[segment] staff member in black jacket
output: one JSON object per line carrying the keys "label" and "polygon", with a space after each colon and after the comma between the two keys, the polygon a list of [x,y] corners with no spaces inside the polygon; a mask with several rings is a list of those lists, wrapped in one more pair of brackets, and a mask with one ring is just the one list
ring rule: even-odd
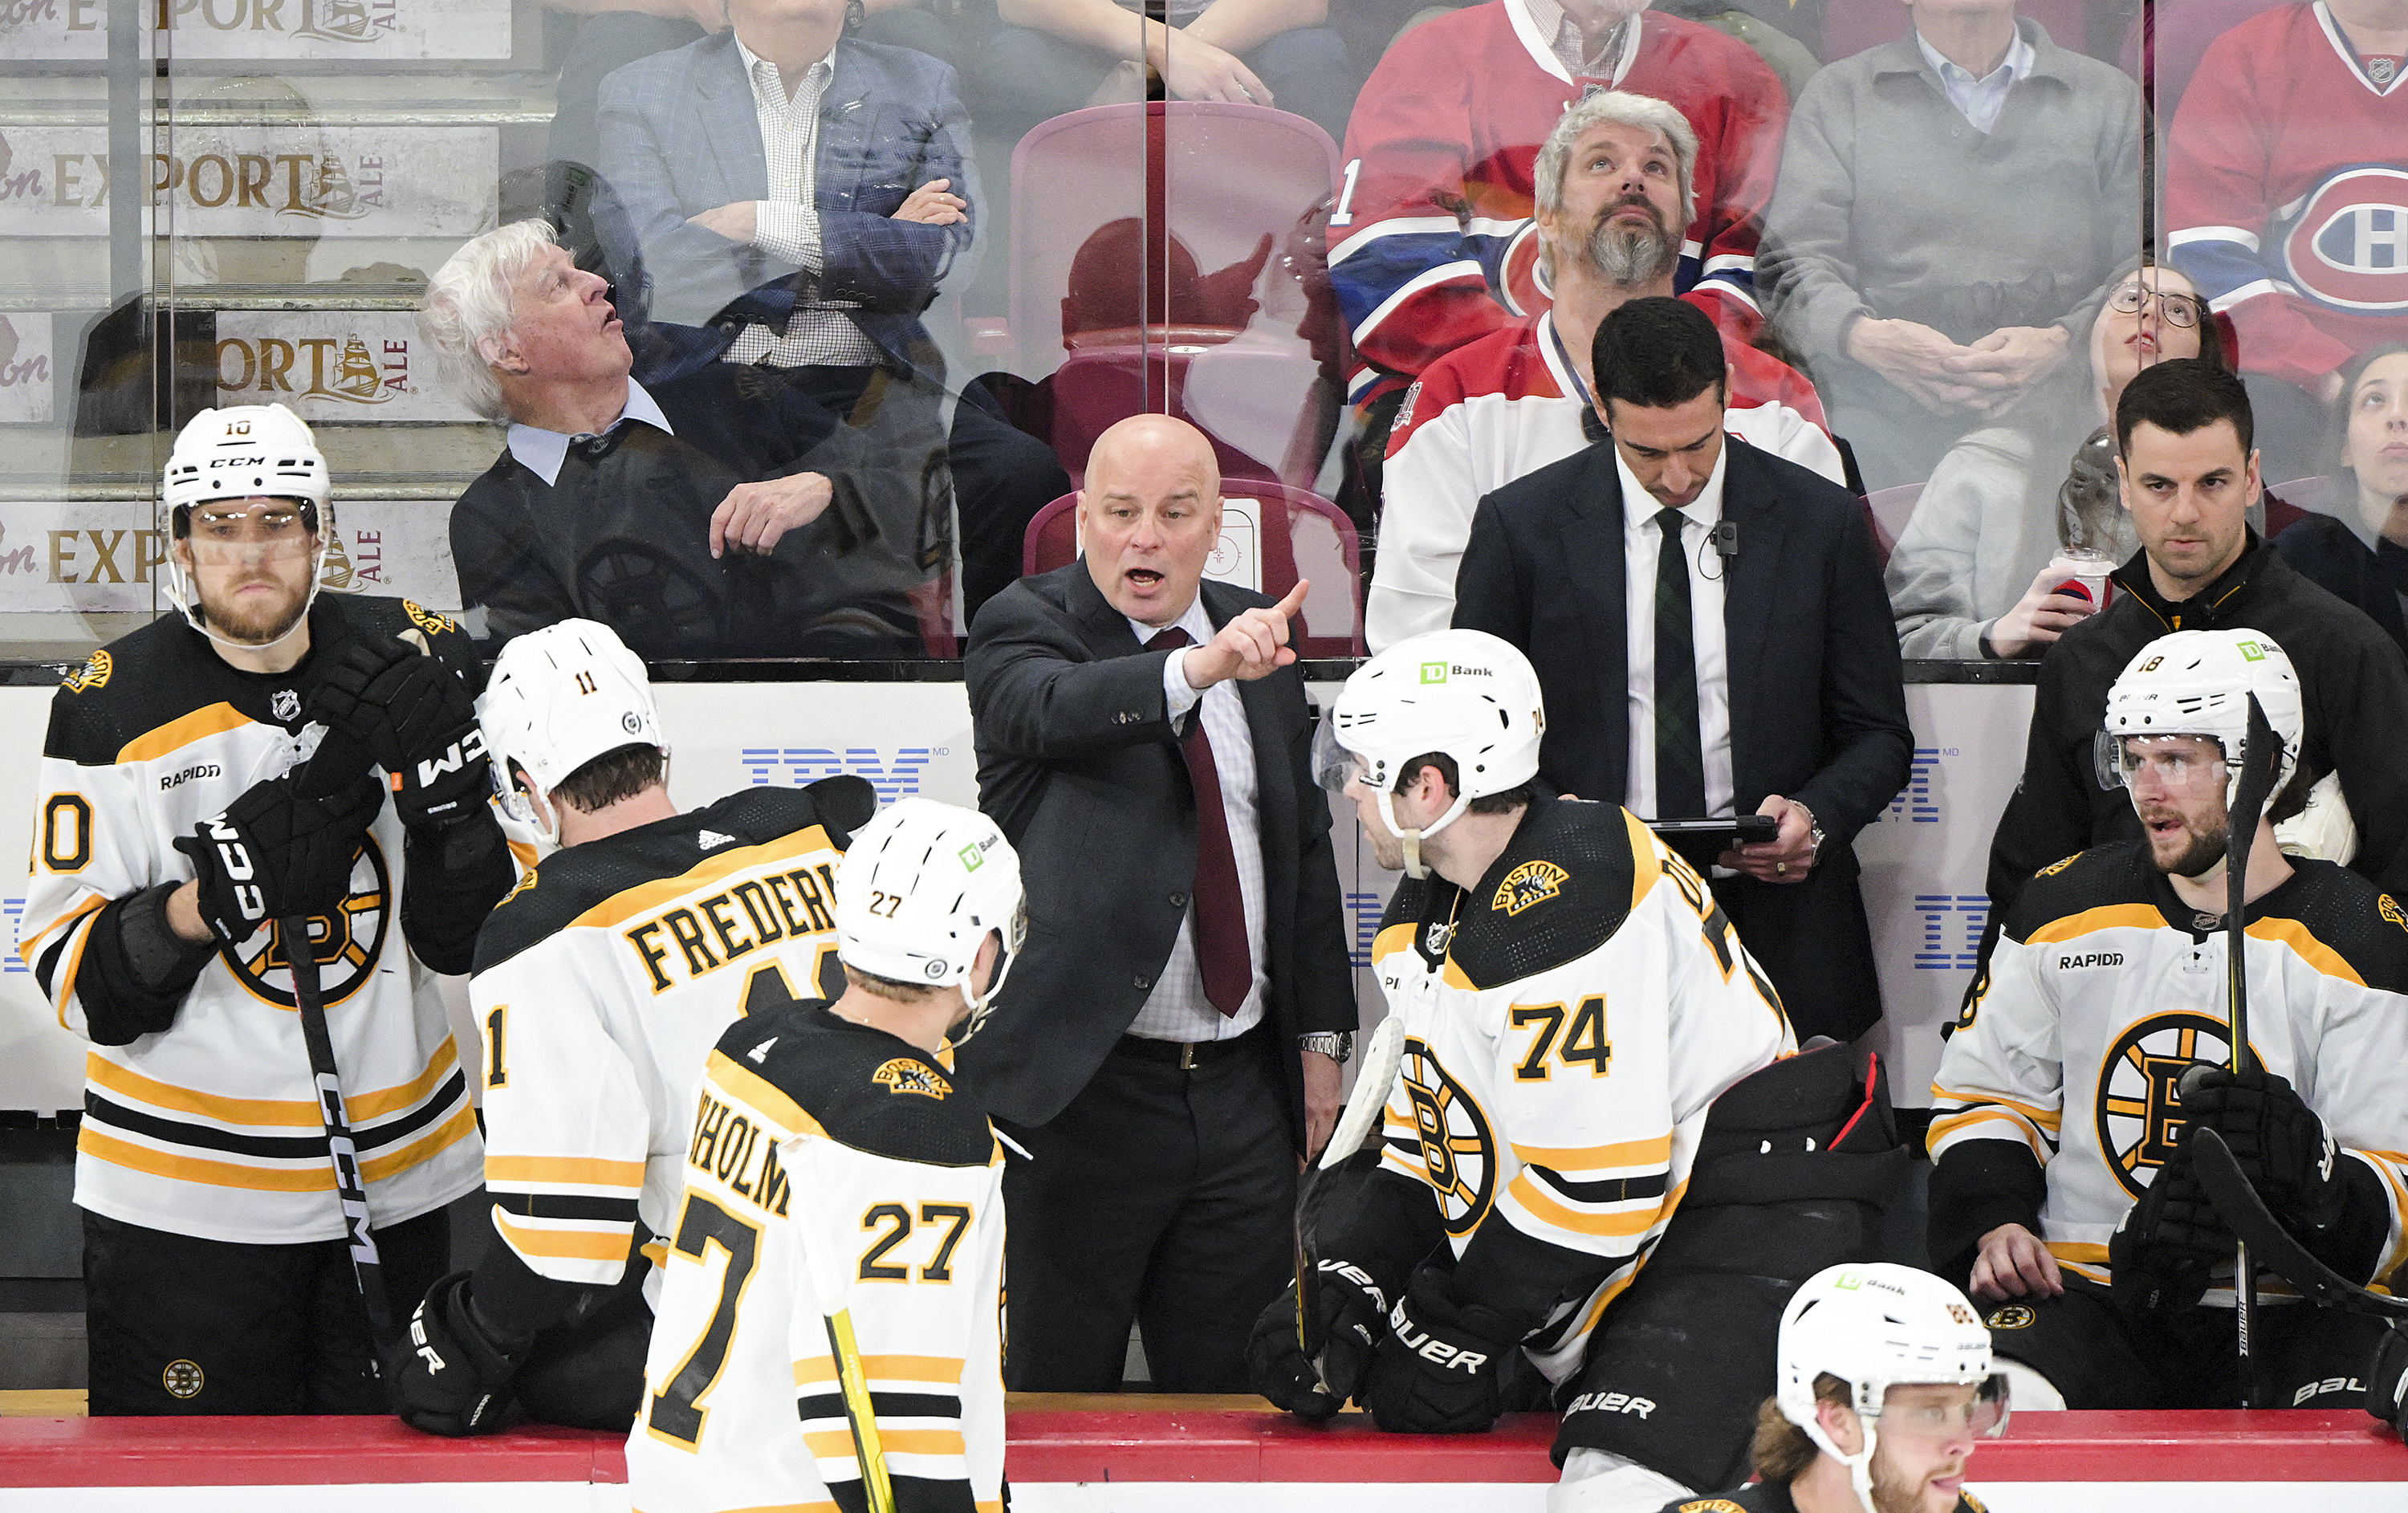
{"label": "staff member in black jacket", "polygon": [[1714,893],[1778,991],[1799,1037],[1854,1038],[1880,1018],[1872,950],[1852,841],[1910,776],[1912,749],[1896,635],[1869,532],[1855,498],[1822,477],[1723,433],[1727,359],[1711,321],[1680,300],[1632,300],[1601,321],[1592,347],[1598,412],[1612,437],[1487,495],[1479,505],[1457,578],[1454,625],[1488,631],[1519,646],[1537,667],[1551,720],[1541,750],[1541,779],[1562,792],[1618,801],[1650,820],[1769,814],[1780,822],[1775,839],[1692,860],[1715,864]]}
{"label": "staff member in black jacket", "polygon": [[1003,1130],[1033,1157],[1010,1163],[1008,1386],[1024,1391],[1111,1391],[1119,1386],[1132,1320],[1141,1325],[1154,1385],[1168,1392],[1248,1392],[1242,1349],[1254,1319],[1287,1282],[1297,1157],[1327,1138],[1356,1019],[1326,801],[1310,776],[1312,717],[1287,630],[1307,585],[1281,601],[1200,578],[1220,534],[1220,478],[1208,441],[1184,421],[1146,415],[1118,422],[1096,442],[1079,505],[1085,558],[1008,587],[974,621],[965,668],[980,765],[981,804],[1021,855],[1030,917],[1027,941],[990,1025],[960,1053]]}
{"label": "staff member in black jacket", "polygon": [[2213,364],[2190,358],[2159,363],[2137,376],[2119,400],[2115,415],[2120,488],[2143,550],[2114,574],[2114,594],[2107,608],[2069,631],[2042,663],[2022,779],[2000,820],[1990,851],[1987,885],[1991,906],[1984,960],[2000,920],[2035,871],[2092,846],[2143,836],[2127,792],[2101,785],[2094,754],[2110,686],[2141,648],[2171,631],[2247,628],[2265,632],[2290,652],[2301,684],[2305,728],[2297,795],[2335,770],[2358,837],[2352,867],[2396,895],[2408,886],[2408,749],[2399,735],[2408,725],[2408,658],[2366,615],[2308,580],[2246,526],[2243,512],[2261,492],[2250,404],[2241,382]]}

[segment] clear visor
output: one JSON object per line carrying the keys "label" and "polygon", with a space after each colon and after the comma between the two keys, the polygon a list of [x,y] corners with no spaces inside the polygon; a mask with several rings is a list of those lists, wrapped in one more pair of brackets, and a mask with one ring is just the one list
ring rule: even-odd
{"label": "clear visor", "polygon": [[316,508],[309,502],[280,499],[228,500],[193,506],[186,511],[184,537],[196,564],[212,565],[285,558],[305,558],[316,548]]}
{"label": "clear visor", "polygon": [[2095,760],[2101,790],[2131,789],[2143,784],[2172,796],[2202,795],[2222,788],[2228,778],[2228,764],[2221,743],[2215,737],[2195,735],[2143,736],[2118,735],[2103,732],[2095,738]]}
{"label": "clear visor", "polygon": [[1877,1425],[1882,1438],[1936,1445],[1968,1437],[1996,1437],[2004,1432],[2009,1417],[2008,1379],[2003,1373],[1994,1373],[1973,1387],[1937,1385],[1898,1385],[1888,1388]]}
{"label": "clear visor", "polygon": [[1335,734],[1334,714],[1326,714],[1315,731],[1312,753],[1312,769],[1315,780],[1322,789],[1332,793],[1340,793],[1358,776],[1361,769],[1361,758],[1340,743]]}

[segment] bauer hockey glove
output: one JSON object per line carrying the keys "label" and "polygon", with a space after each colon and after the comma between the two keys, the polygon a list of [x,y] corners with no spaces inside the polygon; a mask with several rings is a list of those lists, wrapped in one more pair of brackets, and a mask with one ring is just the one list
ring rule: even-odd
{"label": "bauer hockey glove", "polygon": [[2214,1267],[2233,1258],[2236,1241],[2190,1170],[2189,1151],[2178,1148],[2172,1159],[2157,1170],[2150,1186],[2126,1213],[2109,1242],[2113,1300],[2123,1312],[2136,1316],[2178,1312],[2195,1306],[2206,1292]]}
{"label": "bauer hockey glove", "polygon": [[2229,1149],[2238,1166],[2271,1212],[2301,1235],[2319,1234],[2339,1220],[2346,1205],[2347,1189],[2340,1172],[2339,1149],[2320,1120],[2286,1079],[2253,1063],[2237,1076],[2222,1066],[2200,1064],[2185,1071],[2177,1086],[2180,1109],[2186,1125],[2214,1129]]}
{"label": "bauer hockey glove", "polygon": [[1256,1391],[1277,1406],[1316,1422],[1333,1416],[1354,1393],[1385,1328],[1385,1295],[1362,1269],[1343,1261],[1326,1258],[1319,1263],[1314,1275],[1312,1336],[1320,1348],[1317,1360],[1307,1360],[1297,1340],[1296,1291],[1293,1283],[1259,1316],[1245,1350],[1250,1378]]}
{"label": "bauer hockey glove", "polygon": [[198,885],[197,910],[221,942],[230,945],[248,939],[264,922],[291,916],[333,913],[349,894],[352,868],[365,835],[383,803],[376,783],[365,774],[322,799],[294,797],[294,778],[289,775],[253,784],[221,814],[173,843],[194,862]]}
{"label": "bauer hockey glove", "polygon": [[407,827],[446,824],[480,811],[490,792],[487,757],[467,683],[440,660],[397,636],[344,643],[330,660],[309,699],[309,715],[364,745],[390,778],[397,812]]}
{"label": "bauer hockey glove", "polygon": [[529,1340],[509,1348],[494,1338],[475,1312],[469,1294],[470,1272],[448,1274],[432,1286],[411,1318],[408,1343],[411,1352],[401,1363],[395,1389],[399,1418],[421,1432],[456,1437],[498,1430],[509,1400],[509,1386],[524,1359]]}
{"label": "bauer hockey glove", "polygon": [[2408,1321],[2393,1320],[2378,1347],[2368,1374],[2365,1405],[2368,1412],[2380,1421],[2389,1425],[2404,1439],[2408,1439]]}
{"label": "bauer hockey glove", "polygon": [[1505,1319],[1484,1306],[1455,1304],[1447,1295],[1447,1273],[1426,1267],[1416,1274],[1407,1296],[1398,1302],[1388,1317],[1389,1334],[1375,1350],[1359,1399],[1383,1432],[1426,1434],[1483,1433],[1494,1427],[1503,1406],[1502,1375],[1507,1355],[1517,1348],[1516,1335]]}

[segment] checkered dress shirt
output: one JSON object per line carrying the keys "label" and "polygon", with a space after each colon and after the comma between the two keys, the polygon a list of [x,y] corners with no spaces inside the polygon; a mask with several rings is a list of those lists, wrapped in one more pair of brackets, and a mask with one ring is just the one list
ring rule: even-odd
{"label": "checkered dress shirt", "polygon": [[[816,276],[824,270],[820,224],[815,204],[815,155],[819,106],[833,75],[833,52],[809,67],[790,101],[777,64],[753,53],[738,37],[737,45],[751,81],[767,171],[768,198],[755,204],[755,245],[767,253],[799,264]],[[747,326],[723,356],[724,361],[783,368],[807,365],[871,365],[881,361],[881,351],[844,311],[861,307],[854,302],[815,300],[797,304],[781,336],[762,324]]]}

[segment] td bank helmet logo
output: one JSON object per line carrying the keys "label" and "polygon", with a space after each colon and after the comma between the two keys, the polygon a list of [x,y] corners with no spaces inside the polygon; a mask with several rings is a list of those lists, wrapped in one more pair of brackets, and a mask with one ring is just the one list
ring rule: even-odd
{"label": "td bank helmet logo", "polygon": [[1422,664],[1420,671],[1420,681],[1423,685],[1442,684],[1448,680],[1448,666],[1444,662],[1429,662]]}

